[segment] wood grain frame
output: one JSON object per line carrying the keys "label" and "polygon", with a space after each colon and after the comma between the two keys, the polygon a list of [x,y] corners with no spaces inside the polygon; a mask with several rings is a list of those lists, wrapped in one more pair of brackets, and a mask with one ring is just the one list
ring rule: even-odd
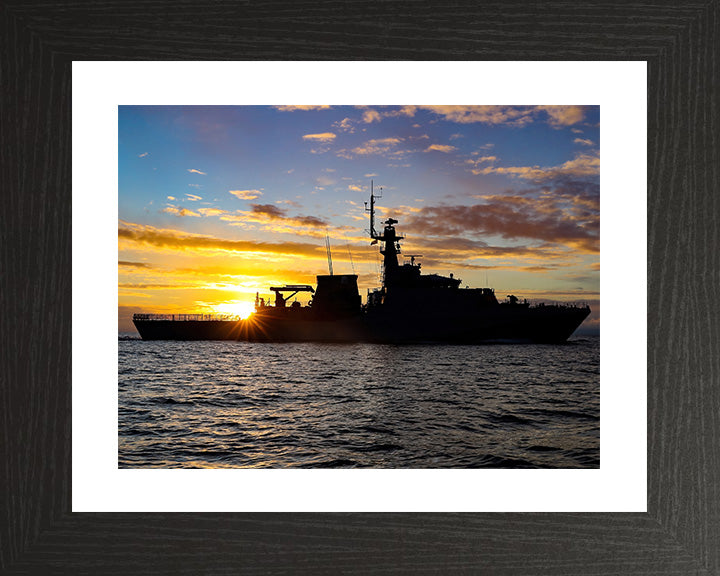
{"label": "wood grain frame", "polygon": [[[720,259],[717,217],[720,212],[720,1],[509,1],[432,3],[428,1],[259,2],[216,0],[211,3],[107,0],[96,4],[8,0],[0,6],[0,341],[0,571],[4,574],[313,574],[426,573],[614,575],[720,574]],[[648,513],[622,514],[71,514],[71,64],[73,60],[172,60],[646,60],[648,64]],[[627,286],[628,298],[644,298],[634,286]]]}

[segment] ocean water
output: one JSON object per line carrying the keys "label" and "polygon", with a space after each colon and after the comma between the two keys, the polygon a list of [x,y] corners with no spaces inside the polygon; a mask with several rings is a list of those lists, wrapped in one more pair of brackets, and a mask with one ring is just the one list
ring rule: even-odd
{"label": "ocean water", "polygon": [[118,412],[119,468],[599,468],[599,337],[574,337],[565,345],[406,345],[283,343],[273,344],[219,341],[189,342],[151,341],[124,336],[119,339]]}

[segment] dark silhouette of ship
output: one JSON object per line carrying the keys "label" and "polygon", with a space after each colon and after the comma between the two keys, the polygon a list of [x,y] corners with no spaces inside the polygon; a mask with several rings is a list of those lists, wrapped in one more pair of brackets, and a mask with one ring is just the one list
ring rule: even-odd
{"label": "dark silhouette of ship", "polygon": [[[399,263],[401,237],[396,230],[397,219],[387,218],[380,233],[375,230],[375,196],[371,186],[370,204],[366,208],[370,215],[369,234],[373,244],[382,243],[380,252],[383,256],[383,278],[381,287],[368,292],[366,305],[362,305],[356,275],[333,274],[328,246],[330,274],[317,276],[317,286],[291,285],[269,288],[275,295],[274,305],[268,304],[256,294],[255,313],[245,319],[189,314],[171,315],[135,314],[132,320],[143,340],[207,340],[212,339],[274,342],[291,341],[404,343],[419,342],[476,343],[492,341],[556,343],[565,342],[590,313],[590,307],[566,304],[530,304],[510,294],[504,302],[498,302],[493,288],[460,288],[461,279],[433,274],[421,274],[421,264],[414,262],[420,255],[408,255],[410,262]],[[309,292],[314,295],[307,306],[287,302],[299,292]]]}

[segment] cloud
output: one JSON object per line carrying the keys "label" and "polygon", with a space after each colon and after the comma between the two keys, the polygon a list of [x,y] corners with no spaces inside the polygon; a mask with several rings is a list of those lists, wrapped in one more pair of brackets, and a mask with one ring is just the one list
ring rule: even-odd
{"label": "cloud", "polygon": [[281,204],[287,204],[294,207],[299,208],[301,207],[301,204],[295,201],[291,200],[277,200],[276,203]]}
{"label": "cloud", "polygon": [[224,210],[216,208],[199,208],[198,210],[202,215],[207,216],[216,216],[229,213],[225,210]]}
{"label": "cloud", "polygon": [[343,120],[334,122],[332,126],[337,129],[350,134],[354,133],[355,129],[353,125],[353,121],[349,118],[344,118]]}
{"label": "cloud", "polygon": [[316,257],[325,255],[325,247],[308,243],[286,242],[275,243],[240,240],[230,240],[204,235],[191,234],[175,230],[159,229],[149,226],[123,222],[118,231],[118,238],[123,241],[152,246],[158,248],[178,250],[201,250],[262,253],[291,255],[307,257]]}
{"label": "cloud", "polygon": [[330,186],[336,183],[336,180],[328,176],[322,175],[316,178],[316,180],[317,184],[321,186]]}
{"label": "cloud", "polygon": [[514,166],[508,167],[494,166],[490,166],[483,168],[472,168],[471,172],[476,175],[501,174],[523,179],[538,181],[556,179],[562,177],[579,177],[594,176],[599,174],[600,160],[598,154],[590,154],[584,153],[578,155],[572,160],[567,161],[561,165],[552,167],[526,166]]}
{"label": "cloud", "polygon": [[256,214],[262,214],[266,216],[271,219],[284,218],[286,214],[285,210],[271,204],[252,204],[251,207],[252,212]]}
{"label": "cloud", "polygon": [[491,156],[483,156],[478,158],[472,159],[467,160],[466,163],[468,164],[477,165],[478,163],[489,162],[494,162],[498,159],[497,158],[496,156],[489,155]]}
{"label": "cloud", "polygon": [[[289,216],[286,209],[277,206],[272,204],[251,204],[249,211],[240,211],[234,214],[225,214],[221,216],[221,220],[226,221],[234,225],[242,225],[251,223],[268,224],[272,224],[269,228],[273,231],[278,232],[296,233],[299,231],[292,228],[326,228],[331,224],[326,220],[313,216],[298,215],[296,216]],[[284,227],[281,231],[275,227],[276,224],[280,224]]]}
{"label": "cloud", "polygon": [[437,151],[445,153],[449,153],[458,149],[454,146],[449,145],[431,144],[424,152]]}
{"label": "cloud", "polygon": [[355,185],[348,185],[348,190],[358,192],[362,192],[363,190],[363,188],[359,186]]}
{"label": "cloud", "polygon": [[303,140],[320,145],[316,148],[313,148],[309,151],[313,154],[324,154],[330,150],[329,144],[335,140],[336,136],[333,132],[326,132],[325,133],[309,134],[302,136]]}
{"label": "cloud", "polygon": [[421,108],[429,111],[441,116],[447,121],[462,123],[507,124],[516,126],[520,126],[533,122],[533,107],[493,106],[418,106]]}
{"label": "cloud", "polygon": [[[484,173],[484,170],[488,163],[493,163],[497,161],[497,157],[493,155],[489,155],[485,156],[477,157],[466,159],[464,164],[468,166],[471,172],[477,175]],[[474,152],[472,155],[475,156],[477,153]],[[483,167],[481,168],[481,164]]]}
{"label": "cloud", "polygon": [[[548,244],[540,246],[529,246],[525,244],[510,246],[489,245],[485,242],[455,235],[440,237],[434,237],[423,234],[422,238],[413,236],[412,247],[408,246],[408,251],[419,252],[423,254],[423,263],[434,268],[443,267],[462,268],[474,270],[483,270],[489,267],[515,269],[519,268],[518,259],[526,259],[532,261],[540,260],[545,263],[551,259],[567,259],[568,253],[566,249]],[[492,265],[482,264],[472,264],[469,260],[478,259],[484,260],[493,258]],[[495,263],[501,260],[507,263]]]}
{"label": "cloud", "polygon": [[142,268],[149,269],[154,267],[147,263],[142,262],[122,261],[118,261],[118,266],[137,268]]}
{"label": "cloud", "polygon": [[377,139],[372,139],[366,142],[361,146],[357,147],[352,150],[353,154],[362,155],[384,154],[394,152],[394,148],[403,140],[401,138],[387,137],[389,138]]}
{"label": "cloud", "polygon": [[194,173],[202,175],[206,175],[206,173],[196,169],[188,169],[187,171],[191,173]]}
{"label": "cloud", "polygon": [[519,127],[532,123],[539,117],[545,117],[550,125],[556,127],[568,126],[583,121],[586,109],[582,106],[512,106],[490,105],[464,106],[446,106],[432,105],[426,106],[408,107],[408,111],[418,109],[426,110],[440,116],[446,121],[465,124],[470,123],[480,123],[492,125],[502,124]]}
{"label": "cloud", "polygon": [[572,141],[575,143],[581,144],[589,146],[593,146],[595,144],[590,140],[588,139],[576,138]]}
{"label": "cloud", "polygon": [[274,107],[280,111],[296,111],[300,110],[304,111],[317,110],[326,110],[331,109],[331,105],[280,105]]}
{"label": "cloud", "polygon": [[151,289],[166,289],[173,288],[177,289],[198,288],[205,288],[201,285],[171,284],[158,284],[136,283],[119,283],[117,288],[124,289],[140,289],[144,290]]}
{"label": "cloud", "polygon": [[312,216],[287,216],[287,211],[276,206],[268,204],[251,204],[251,211],[253,215],[260,215],[270,220],[279,220],[290,225],[296,225],[314,228],[324,228],[328,226],[329,222],[320,218]]}
{"label": "cloud", "polygon": [[549,117],[548,124],[555,126],[567,126],[575,124],[583,120],[585,116],[585,108],[582,106],[538,106],[537,108],[546,112]]}
{"label": "cloud", "polygon": [[176,199],[175,197],[171,196],[167,196],[167,199],[170,200],[175,201]]}
{"label": "cloud", "polygon": [[326,143],[332,141],[336,138],[336,134],[329,132],[314,134],[309,134],[302,136],[303,140],[306,140],[316,142],[322,142]]}
{"label": "cloud", "polygon": [[328,226],[329,222],[321,218],[313,216],[298,216],[293,218],[288,219],[290,222],[300,224],[298,225],[314,228],[324,228]]}
{"label": "cloud", "polygon": [[380,113],[375,110],[371,109],[365,111],[362,116],[363,122],[367,123],[371,123],[376,121],[379,122],[381,121],[381,117]]}
{"label": "cloud", "polygon": [[190,194],[186,194],[187,199],[190,201],[195,201],[202,200],[202,197],[196,195]]}
{"label": "cloud", "polygon": [[253,189],[254,190],[230,190],[229,193],[235,196],[239,199],[244,200],[251,200],[256,199],[262,195],[261,191]]}
{"label": "cloud", "polygon": [[143,158],[148,156],[150,154],[147,152],[145,152],[137,156],[140,158]]}
{"label": "cloud", "polygon": [[490,195],[480,197],[482,202],[474,205],[428,206],[410,214],[402,228],[420,233],[426,236],[444,236],[477,237],[498,236],[508,239],[531,239],[565,246],[588,253],[599,253],[599,187],[593,184],[584,184],[576,182],[570,182],[552,187],[541,187],[526,195]]}
{"label": "cloud", "polygon": [[[365,106],[357,106],[360,108],[364,108],[363,116],[362,118],[365,123],[380,122],[383,118],[404,116],[413,117],[418,107],[414,106],[404,106],[399,109],[395,109],[379,111],[375,109],[369,109]],[[418,125],[413,127],[419,127]]]}
{"label": "cloud", "polygon": [[202,217],[199,213],[193,211],[182,207],[171,206],[166,207],[161,211],[168,213],[173,214],[179,217],[184,217],[188,216],[195,217]]}

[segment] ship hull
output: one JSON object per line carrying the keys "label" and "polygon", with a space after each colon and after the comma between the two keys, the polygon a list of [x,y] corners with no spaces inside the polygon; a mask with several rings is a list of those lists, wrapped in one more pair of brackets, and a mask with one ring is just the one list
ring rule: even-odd
{"label": "ship hull", "polygon": [[367,320],[369,341],[398,343],[411,342],[450,342],[454,343],[511,342],[561,343],[566,341],[585,319],[589,314],[589,309],[562,306],[516,307],[497,306],[472,313],[439,316],[430,314],[420,314],[404,313],[370,315]]}
{"label": "ship hull", "polygon": [[140,320],[134,319],[133,322],[138,332],[143,340],[235,340],[242,339],[243,321],[217,320],[196,321],[192,320]]}
{"label": "ship hull", "polygon": [[256,314],[245,320],[229,321],[146,320],[133,320],[136,327],[143,340],[233,340],[263,342],[360,342],[393,343],[434,342],[447,343],[516,342],[561,343],[567,340],[589,314],[589,308],[558,306],[516,307],[500,305],[470,314],[447,314],[440,316],[427,313],[421,314],[402,310],[388,311],[372,311],[364,316],[356,316],[340,319],[317,319],[310,317],[294,317],[290,315]]}

